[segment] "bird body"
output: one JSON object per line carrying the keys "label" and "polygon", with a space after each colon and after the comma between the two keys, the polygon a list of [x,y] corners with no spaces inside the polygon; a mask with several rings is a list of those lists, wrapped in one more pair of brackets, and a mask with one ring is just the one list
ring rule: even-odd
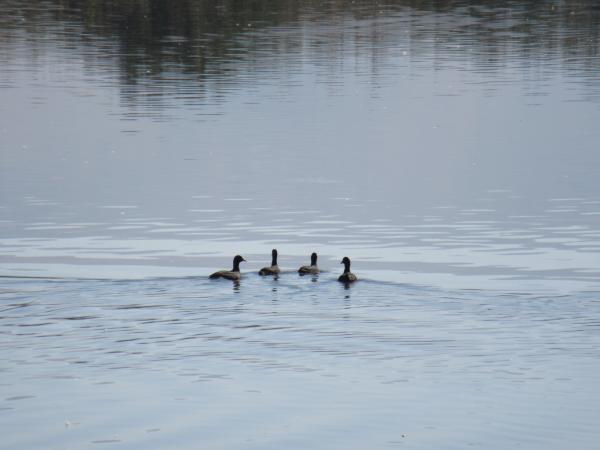
{"label": "bird body", "polygon": [[319,269],[317,265],[317,253],[312,253],[311,256],[311,265],[309,266],[302,266],[298,269],[298,273],[301,274],[318,274],[320,270]]}
{"label": "bird body", "polygon": [[344,273],[338,277],[338,281],[346,283],[357,281],[357,278],[355,274],[351,273]]}
{"label": "bird body", "polygon": [[272,275],[276,275],[280,273],[280,270],[277,264],[277,259],[278,253],[276,249],[272,249],[272,263],[270,267],[264,267],[258,272],[260,276]]}
{"label": "bird body", "polygon": [[223,270],[215,272],[209,276],[210,279],[214,279],[223,278],[236,281],[236,280],[240,280],[241,276],[240,270],[239,268],[239,264],[246,261],[241,255],[236,255],[233,260],[233,266],[232,270],[228,271],[229,270]]}
{"label": "bird body", "polygon": [[343,274],[339,276],[338,281],[346,283],[350,283],[356,281],[357,281],[357,276],[350,272],[350,265],[351,263],[349,258],[345,256],[341,262],[341,264],[344,264],[344,270]]}

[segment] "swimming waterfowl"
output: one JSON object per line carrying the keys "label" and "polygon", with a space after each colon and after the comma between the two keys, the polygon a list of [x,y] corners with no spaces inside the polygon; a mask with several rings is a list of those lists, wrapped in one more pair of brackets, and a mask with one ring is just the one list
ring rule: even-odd
{"label": "swimming waterfowl", "polygon": [[301,274],[317,274],[319,273],[319,269],[317,265],[317,253],[312,252],[311,257],[311,262],[310,266],[302,266],[298,269],[298,273]]}
{"label": "swimming waterfowl", "polygon": [[272,249],[272,262],[270,267],[263,267],[258,273],[263,276],[270,275],[276,275],[280,273],[280,270],[277,264],[277,259],[278,253],[276,249]]}
{"label": "swimming waterfowl", "polygon": [[351,263],[349,258],[348,257],[344,257],[341,262],[340,264],[344,264],[345,268],[343,274],[339,276],[338,281],[346,283],[348,283],[356,281],[357,279],[356,275],[350,272],[350,265]]}
{"label": "swimming waterfowl", "polygon": [[241,262],[247,261],[240,255],[236,255],[233,260],[233,267],[231,271],[224,270],[218,271],[214,273],[209,276],[210,279],[225,278],[231,280],[239,280],[241,277],[239,266]]}

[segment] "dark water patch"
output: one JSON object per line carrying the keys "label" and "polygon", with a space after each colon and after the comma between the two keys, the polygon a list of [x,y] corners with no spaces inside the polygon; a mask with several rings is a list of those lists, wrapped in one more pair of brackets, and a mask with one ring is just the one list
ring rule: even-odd
{"label": "dark water patch", "polygon": [[21,324],[17,324],[18,327],[40,327],[50,325],[51,325],[55,322],[40,322],[38,323],[31,323]]}
{"label": "dark water patch", "polygon": [[79,316],[63,317],[55,318],[58,320],[71,320],[75,321],[86,320],[91,320],[99,318],[96,316],[92,316],[88,315],[86,316]]}
{"label": "dark water patch", "polygon": [[21,396],[16,396],[5,398],[5,401],[17,401],[30,399],[35,398],[35,396],[29,395],[19,395]]}

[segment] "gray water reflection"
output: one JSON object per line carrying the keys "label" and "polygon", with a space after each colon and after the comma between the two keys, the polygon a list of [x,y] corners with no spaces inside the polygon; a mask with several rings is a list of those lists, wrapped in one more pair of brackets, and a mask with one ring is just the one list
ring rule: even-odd
{"label": "gray water reflection", "polygon": [[[90,442],[117,441],[156,448],[174,440],[182,448],[230,446],[234,448],[290,446],[296,449],[315,442],[358,448],[367,443],[388,449],[398,440],[416,448],[447,446],[460,449],[473,443],[482,448],[506,448],[507,443],[532,448],[593,448],[597,442],[598,392],[596,386],[600,314],[597,292],[568,296],[538,296],[525,293],[497,294],[480,291],[442,291],[407,285],[364,282],[346,290],[339,283],[287,274],[275,281],[248,275],[234,295],[231,283],[197,278],[130,281],[46,281],[4,280],[1,293],[0,338],[3,343],[0,395],[7,448],[38,448],[36,439],[24,429],[36,428],[50,446],[88,448]],[[234,424],[237,431],[228,438],[227,433]],[[147,437],[150,428],[158,435]]]}
{"label": "gray water reflection", "polygon": [[[167,2],[134,0],[110,2],[88,1],[81,2],[29,2],[27,7],[12,1],[4,2],[2,22],[8,48],[4,49],[8,62],[16,57],[13,47],[41,54],[53,43],[66,55],[79,53],[86,56],[91,69],[105,71],[112,75],[105,82],[120,84],[122,98],[128,103],[151,103],[153,113],[159,104],[175,102],[178,108],[188,99],[222,102],[240,84],[264,81],[264,77],[288,82],[293,86],[303,81],[293,79],[307,59],[320,68],[317,74],[334,86],[344,82],[336,79],[350,69],[368,77],[376,84],[382,79],[389,78],[399,56],[408,56],[407,62],[441,71],[456,68],[463,69],[467,60],[470,71],[490,74],[490,89],[502,82],[530,82],[528,96],[546,95],[552,71],[568,70],[589,79],[589,86],[595,87],[589,98],[598,98],[598,8],[594,1],[572,1],[568,3],[550,3],[509,1],[497,6],[484,2],[442,1],[429,4],[412,1],[389,1],[375,3],[364,1],[320,2],[255,2],[251,4],[235,2],[185,1],[173,5]],[[516,65],[528,79],[507,78],[502,70],[507,63]],[[356,58],[365,65],[350,67],[344,60]],[[27,38],[26,48],[20,48],[22,38]],[[71,41],[74,35],[81,35],[82,39]]]}

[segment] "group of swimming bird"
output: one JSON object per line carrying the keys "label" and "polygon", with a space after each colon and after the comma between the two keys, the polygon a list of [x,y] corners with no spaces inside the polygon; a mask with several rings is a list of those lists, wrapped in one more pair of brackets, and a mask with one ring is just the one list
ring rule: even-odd
{"label": "group of swimming bird", "polygon": [[[224,270],[218,271],[210,275],[209,278],[214,279],[219,278],[223,278],[236,281],[241,279],[240,267],[240,263],[246,261],[242,256],[236,255],[233,260],[233,266],[232,270]],[[272,249],[272,261],[271,266],[264,267],[257,273],[262,276],[278,275],[281,271],[277,263],[277,259],[278,253],[276,249]],[[344,257],[340,264],[344,264],[344,273],[338,277],[338,281],[348,283],[356,281],[357,277],[350,270],[350,260],[348,257]],[[301,266],[298,270],[299,275],[313,274],[317,274],[321,271],[317,265],[317,253],[311,253],[311,264],[308,266]]]}

